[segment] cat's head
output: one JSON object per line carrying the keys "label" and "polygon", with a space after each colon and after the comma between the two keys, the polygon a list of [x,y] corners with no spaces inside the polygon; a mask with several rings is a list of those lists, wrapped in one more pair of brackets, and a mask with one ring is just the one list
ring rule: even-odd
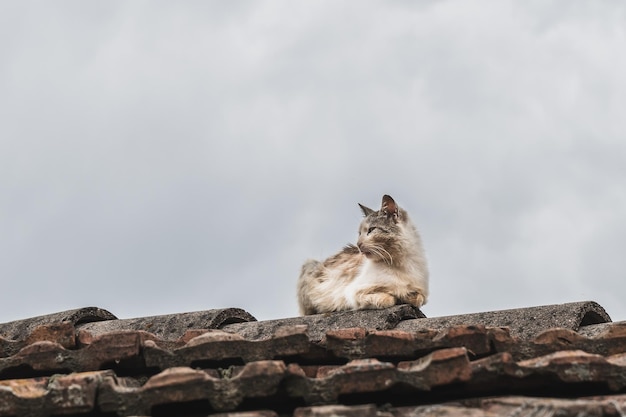
{"label": "cat's head", "polygon": [[384,262],[390,265],[398,265],[401,261],[406,252],[407,246],[412,243],[411,235],[415,234],[415,230],[409,220],[406,212],[397,205],[393,198],[388,195],[383,195],[381,209],[376,211],[360,204],[359,205],[365,217],[360,224],[357,246],[368,258],[376,262]]}

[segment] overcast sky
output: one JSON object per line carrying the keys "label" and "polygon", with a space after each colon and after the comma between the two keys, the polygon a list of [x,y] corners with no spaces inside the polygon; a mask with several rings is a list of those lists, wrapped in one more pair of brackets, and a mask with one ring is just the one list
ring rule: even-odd
{"label": "overcast sky", "polygon": [[297,316],[295,286],[301,264],[307,257],[324,258],[356,239],[361,203],[377,209],[385,192],[409,212],[422,235],[431,271],[431,297],[423,310],[428,317],[586,300],[598,301],[616,321],[626,317],[626,3],[607,1],[231,1],[13,1],[0,3],[0,322],[88,306],[102,307],[123,318],[230,307],[241,307],[259,319]]}

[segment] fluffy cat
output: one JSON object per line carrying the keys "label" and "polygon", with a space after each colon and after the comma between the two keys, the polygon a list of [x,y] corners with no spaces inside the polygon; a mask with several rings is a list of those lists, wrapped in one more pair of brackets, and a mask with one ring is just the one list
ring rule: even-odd
{"label": "fluffy cat", "polygon": [[426,303],[428,295],[428,271],[420,236],[404,210],[400,208],[390,196],[384,194],[380,210],[376,211],[359,204],[365,217],[360,224],[357,245],[347,245],[343,250],[322,262],[310,259],[303,264],[298,283],[298,298],[300,313],[305,315],[345,310],[374,309],[390,307],[396,304],[410,304],[418,308]]}

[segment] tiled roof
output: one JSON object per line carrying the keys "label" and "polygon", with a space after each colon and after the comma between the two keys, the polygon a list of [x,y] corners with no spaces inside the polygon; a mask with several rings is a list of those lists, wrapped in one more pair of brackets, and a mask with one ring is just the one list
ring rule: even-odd
{"label": "tiled roof", "polygon": [[100,308],[85,308],[0,325],[0,416],[51,416],[56,415],[139,416],[158,415],[254,417],[285,416],[375,416],[380,417],[506,415],[531,416],[626,415],[626,322],[613,322],[601,306],[594,301],[426,319],[420,311],[405,305],[382,310],[353,311],[257,322],[249,313],[235,308],[123,320]]}

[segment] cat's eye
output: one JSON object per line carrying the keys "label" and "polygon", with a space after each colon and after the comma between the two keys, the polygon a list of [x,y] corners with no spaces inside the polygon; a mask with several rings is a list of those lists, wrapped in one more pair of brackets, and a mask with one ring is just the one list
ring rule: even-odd
{"label": "cat's eye", "polygon": [[367,232],[368,235],[372,233],[376,228],[377,227],[370,227]]}

